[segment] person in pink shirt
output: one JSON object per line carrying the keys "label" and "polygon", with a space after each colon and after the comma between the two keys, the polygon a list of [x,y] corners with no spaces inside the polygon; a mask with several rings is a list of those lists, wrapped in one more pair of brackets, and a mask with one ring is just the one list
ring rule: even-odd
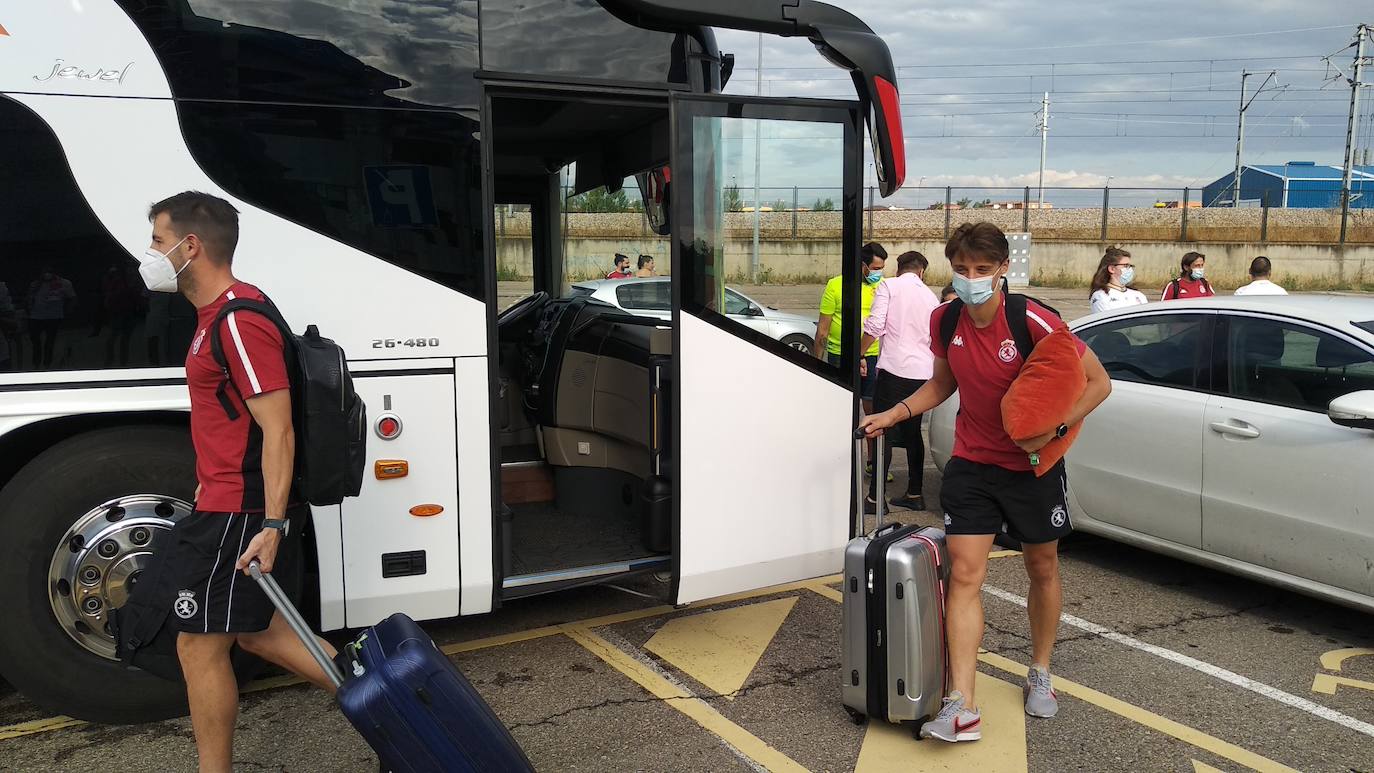
{"label": "person in pink shirt", "polygon": [[[877,365],[878,372],[873,403],[876,414],[889,410],[904,398],[914,393],[933,376],[934,356],[931,347],[930,323],[932,312],[941,302],[925,284],[923,278],[929,263],[920,252],[910,251],[898,256],[897,276],[878,285],[870,314],[863,324],[864,333],[860,351],[866,351],[875,339],[881,340],[881,350]],[[922,414],[917,414],[899,423],[899,437],[907,450],[909,471],[906,495],[889,500],[890,506],[924,511],[923,480],[925,449],[921,430]],[[882,467],[870,480],[865,510],[876,510],[876,483],[878,475],[886,475],[889,458],[884,458]]]}

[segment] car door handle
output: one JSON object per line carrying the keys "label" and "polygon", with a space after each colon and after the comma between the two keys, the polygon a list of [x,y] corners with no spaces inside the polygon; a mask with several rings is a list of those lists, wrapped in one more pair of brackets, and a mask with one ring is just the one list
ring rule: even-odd
{"label": "car door handle", "polygon": [[1213,431],[1225,435],[1232,435],[1238,437],[1251,439],[1260,437],[1261,433],[1258,429],[1248,425],[1241,426],[1227,422],[1213,422],[1209,425]]}

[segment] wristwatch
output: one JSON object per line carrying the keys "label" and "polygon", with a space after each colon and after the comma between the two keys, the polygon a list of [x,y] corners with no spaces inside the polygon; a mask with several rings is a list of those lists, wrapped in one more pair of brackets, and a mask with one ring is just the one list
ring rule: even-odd
{"label": "wristwatch", "polygon": [[1056,438],[1064,438],[1067,434],[1069,430],[1069,426],[1065,423],[1061,423],[1055,430],[1055,434]]}
{"label": "wristwatch", "polygon": [[272,529],[279,531],[283,537],[289,532],[289,520],[283,519],[265,519],[262,526],[263,530]]}

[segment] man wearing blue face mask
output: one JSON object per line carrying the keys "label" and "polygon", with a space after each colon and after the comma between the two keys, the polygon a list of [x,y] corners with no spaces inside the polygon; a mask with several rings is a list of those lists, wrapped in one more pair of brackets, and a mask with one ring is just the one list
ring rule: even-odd
{"label": "man wearing blue face mask", "polygon": [[[1059,710],[1048,670],[1062,604],[1056,542],[1070,532],[1063,461],[1037,477],[1029,457],[1082,420],[1110,394],[1110,379],[1091,349],[1076,342],[1087,381],[1085,391],[1054,432],[1018,443],[1004,429],[1001,403],[1030,351],[1023,352],[1008,316],[1012,312],[1000,286],[1009,268],[1009,244],[1003,232],[991,223],[965,224],[956,229],[945,248],[959,302],[938,306],[931,316],[931,349],[934,356],[933,376],[917,391],[886,411],[862,422],[870,436],[937,407],[959,389],[960,399],[952,458],[945,467],[941,495],[951,567],[946,601],[950,691],[937,717],[923,726],[920,735],[951,742],[980,740],[981,720],[974,693],[978,651],[984,628],[981,590],[994,537],[1004,528],[1022,541],[1025,566],[1030,581],[1029,604],[1033,662],[1025,688],[1025,713],[1048,719]],[[1033,346],[1066,324],[1050,310],[1030,299],[1019,298],[1028,345]],[[948,313],[959,314],[946,341],[942,321]]]}
{"label": "man wearing blue face mask", "polygon": [[[841,329],[842,301],[842,276],[835,276],[826,284],[821,300],[814,349],[817,357],[835,366],[839,365],[843,337]],[[872,242],[862,245],[858,268],[861,284],[860,326],[870,315],[877,287],[882,280],[887,252],[880,243]],[[873,401],[877,380],[877,363],[880,352],[880,343],[875,341],[864,354],[864,360],[861,366],[861,395],[864,412],[867,416],[873,412]],[[874,444],[870,443],[867,470],[871,475]]]}

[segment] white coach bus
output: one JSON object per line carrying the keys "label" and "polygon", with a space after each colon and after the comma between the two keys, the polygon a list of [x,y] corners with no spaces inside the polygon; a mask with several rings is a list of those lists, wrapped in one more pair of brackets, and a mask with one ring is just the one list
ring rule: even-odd
{"label": "white coach bus", "polygon": [[[851,13],[809,0],[365,0],[336,4],[290,0],[48,0],[0,4],[0,675],[46,709],[106,723],[148,720],[184,706],[179,688],[117,664],[108,623],[173,522],[190,511],[195,484],[183,363],[196,315],[182,297],[144,292],[133,259],[149,244],[148,204],[184,189],[223,195],[242,212],[235,273],[266,290],[298,330],[311,323],[343,346],[370,414],[368,477],[359,498],[313,512],[310,559],[322,631],[366,626],[397,610],[423,620],[486,613],[511,599],[651,570],[671,579],[663,594],[677,603],[834,572],[852,520],[859,238],[865,129],[884,196],[901,186],[905,163],[895,77],[888,47]],[[843,253],[826,257],[826,273],[844,275],[843,357],[832,367],[726,316],[727,189],[753,176],[752,133],[760,133],[770,169],[794,164],[843,193],[833,223],[843,228]],[[650,228],[671,241],[671,320],[638,316],[572,291],[563,212],[567,195],[631,185],[644,192]],[[825,58],[853,75],[852,101],[722,97],[734,60],[718,51],[712,26],[810,39]],[[509,204],[529,210],[532,281],[515,304],[498,310],[497,215]]]}

